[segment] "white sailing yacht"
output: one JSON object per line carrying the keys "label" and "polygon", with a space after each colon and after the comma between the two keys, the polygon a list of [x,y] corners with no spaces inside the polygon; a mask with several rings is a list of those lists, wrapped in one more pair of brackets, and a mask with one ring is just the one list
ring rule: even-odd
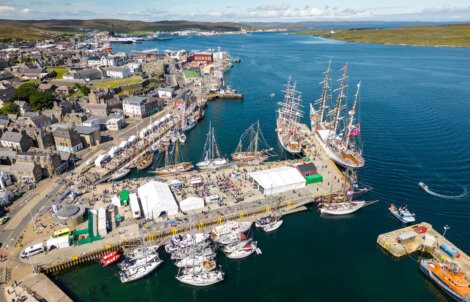
{"label": "white sailing yacht", "polygon": [[204,159],[195,165],[200,169],[215,169],[223,167],[228,164],[228,160],[221,156],[219,148],[216,141],[214,130],[210,123],[202,157]]}

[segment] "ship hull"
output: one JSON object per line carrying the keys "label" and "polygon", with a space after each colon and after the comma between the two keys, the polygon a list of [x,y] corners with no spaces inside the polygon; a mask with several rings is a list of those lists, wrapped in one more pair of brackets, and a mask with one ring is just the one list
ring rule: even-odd
{"label": "ship hull", "polygon": [[190,163],[182,163],[180,164],[171,166],[163,168],[160,168],[154,171],[158,175],[170,175],[179,173],[186,172],[192,169],[193,167],[194,166]]}
{"label": "ship hull", "polygon": [[290,148],[283,142],[280,132],[278,130],[277,137],[278,135],[278,140],[285,151],[293,155],[299,155],[301,154],[301,150],[294,150]]}
{"label": "ship hull", "polygon": [[344,168],[350,168],[355,169],[363,167],[365,165],[362,163],[356,164],[347,162],[344,160],[334,152],[331,149],[323,140],[320,135],[319,135],[316,131],[315,136],[320,145],[323,149],[328,157],[335,162],[335,163]]}
{"label": "ship hull", "polygon": [[469,298],[466,299],[462,297],[455,292],[448,286],[439,278],[428,268],[428,262],[424,260],[423,259],[420,263],[420,270],[444,291],[456,301],[461,302],[468,302]]}
{"label": "ship hull", "polygon": [[322,214],[326,214],[331,215],[338,216],[351,214],[357,211],[363,207],[364,207],[365,203],[366,202],[363,201],[359,202],[354,202],[357,204],[350,208],[344,209],[333,209],[321,208],[320,211]]}

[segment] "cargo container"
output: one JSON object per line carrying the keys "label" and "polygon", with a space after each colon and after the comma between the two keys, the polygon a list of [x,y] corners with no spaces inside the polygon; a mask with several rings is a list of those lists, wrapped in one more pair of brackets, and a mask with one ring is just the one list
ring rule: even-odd
{"label": "cargo container", "polygon": [[448,255],[453,258],[458,258],[460,257],[460,253],[458,251],[447,244],[444,243],[440,245],[440,249],[446,253]]}
{"label": "cargo container", "polygon": [[309,175],[305,177],[306,180],[306,184],[310,184],[323,182],[323,176],[319,174],[315,174],[313,175]]}

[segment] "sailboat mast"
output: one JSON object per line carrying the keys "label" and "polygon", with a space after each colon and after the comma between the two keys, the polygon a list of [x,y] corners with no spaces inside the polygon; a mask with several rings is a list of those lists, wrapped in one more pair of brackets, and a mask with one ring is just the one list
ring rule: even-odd
{"label": "sailboat mast", "polygon": [[255,140],[254,153],[255,155],[258,151],[259,145],[259,121],[258,119],[257,124],[255,135]]}
{"label": "sailboat mast", "polygon": [[343,104],[343,100],[345,96],[344,91],[346,87],[347,69],[347,64],[342,68],[343,72],[343,75],[342,75],[340,87],[338,96],[337,101],[336,113],[334,123],[333,132],[336,133],[337,131],[338,126],[341,114]]}
{"label": "sailboat mast", "polygon": [[319,121],[320,125],[323,124],[326,100],[330,97],[330,81],[331,65],[331,61],[330,59],[327,69],[325,73],[325,77],[323,82],[321,101],[319,111]]}
{"label": "sailboat mast", "polygon": [[360,88],[361,83],[359,82],[357,85],[357,91],[356,89],[355,99],[352,107],[350,111],[349,112],[349,123],[347,128],[347,132],[343,133],[346,137],[346,147],[348,147],[350,140],[351,135],[351,131],[353,130],[354,117],[355,115],[356,105],[358,100]]}

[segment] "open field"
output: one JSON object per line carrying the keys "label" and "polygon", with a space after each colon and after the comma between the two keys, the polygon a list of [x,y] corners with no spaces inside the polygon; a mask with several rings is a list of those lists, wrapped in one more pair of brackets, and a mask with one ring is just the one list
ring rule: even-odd
{"label": "open field", "polygon": [[115,88],[128,85],[137,84],[143,81],[142,77],[138,76],[134,76],[132,77],[121,79],[116,79],[107,81],[97,82],[93,84],[95,87],[102,88]]}
{"label": "open field", "polygon": [[68,71],[68,68],[66,67],[48,67],[47,70],[49,72],[55,71],[56,75],[56,79],[62,79],[63,75]]}
{"label": "open field", "polygon": [[307,30],[295,33],[298,35],[315,35],[324,37],[334,39],[352,42],[377,43],[382,44],[407,45],[434,46],[470,47],[470,24],[452,24],[454,25],[431,26],[420,26],[404,27],[381,29],[382,28],[372,29],[364,28],[332,30],[323,29],[319,30]]}

